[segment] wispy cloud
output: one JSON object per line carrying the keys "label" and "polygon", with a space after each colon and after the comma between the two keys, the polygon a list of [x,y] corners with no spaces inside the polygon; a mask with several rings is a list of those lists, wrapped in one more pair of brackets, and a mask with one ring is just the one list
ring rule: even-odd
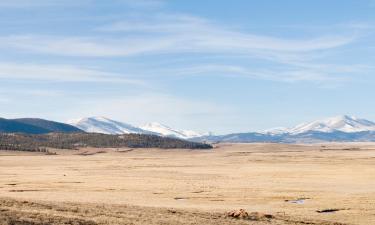
{"label": "wispy cloud", "polygon": [[33,88],[23,89],[12,89],[4,87],[2,87],[0,91],[0,95],[8,96],[7,98],[9,101],[12,97],[12,99],[16,99],[19,96],[24,97],[22,98],[29,97],[53,97],[53,98],[66,96],[67,92],[61,91],[62,90],[48,89]]}
{"label": "wispy cloud", "polygon": [[165,49],[173,48],[173,43],[169,42],[171,40],[165,39],[154,39],[153,41],[143,38],[123,38],[119,39],[113,38],[78,37],[64,37],[42,36],[29,35],[27,36],[16,36],[0,37],[0,48],[4,48],[7,49],[12,48],[30,52],[50,54],[64,56],[91,57],[109,57],[130,56],[145,53],[151,53]]}
{"label": "wispy cloud", "polygon": [[175,42],[177,47],[183,42],[184,46],[177,49],[184,50],[205,51],[214,49],[221,50],[230,50],[237,51],[241,49],[245,51],[254,50],[292,51],[310,51],[333,48],[345,45],[352,42],[357,38],[353,35],[324,35],[320,37],[305,39],[287,39],[258,35],[224,26],[220,26],[206,19],[189,15],[177,14],[168,15],[164,14],[158,14],[153,16],[117,22],[100,28],[98,30],[114,32],[140,32],[146,34],[158,34]]}
{"label": "wispy cloud", "polygon": [[118,0],[115,2],[126,4],[134,7],[151,8],[164,6],[165,2],[164,0]]}
{"label": "wispy cloud", "polygon": [[142,85],[145,83],[139,80],[127,78],[125,75],[119,74],[84,68],[76,66],[64,65],[45,65],[31,64],[9,63],[0,63],[0,79],[15,80],[37,80],[42,81],[65,82],[106,82],[125,83]]}
{"label": "wispy cloud", "polygon": [[77,6],[91,2],[91,0],[82,0],[78,1],[70,0],[3,0],[1,1],[0,2],[0,8],[22,8],[39,7],[43,7],[62,6]]}
{"label": "wispy cloud", "polygon": [[109,1],[93,0],[78,0],[80,1],[72,0],[0,0],[0,8],[11,8],[15,9],[26,8],[54,7],[71,7],[97,5],[106,5],[110,4],[121,5],[126,5],[130,7],[137,8],[157,8],[163,6],[165,2],[162,0],[113,0]]}
{"label": "wispy cloud", "polygon": [[[66,56],[96,58],[96,57],[109,58],[133,57],[143,55],[150,56],[172,54],[195,54],[196,59],[206,54],[213,56],[220,55],[224,57],[233,55],[247,57],[251,59],[262,60],[276,64],[273,69],[263,70],[256,69],[249,66],[232,63],[223,64],[215,63],[215,69],[210,65],[195,64],[181,74],[194,73],[194,67],[201,74],[216,71],[221,74],[226,73],[230,75],[240,75],[258,79],[274,80],[286,82],[305,81],[321,82],[326,81],[341,81],[347,79],[336,75],[346,66],[324,64],[324,71],[319,62],[323,57],[325,53],[337,48],[344,47],[357,41],[359,37],[358,33],[348,34],[328,33],[306,38],[297,38],[269,36],[252,33],[248,31],[219,24],[205,18],[184,14],[151,13],[147,14],[133,15],[122,20],[113,22],[94,28],[92,35],[74,36],[57,36],[32,34],[22,35],[10,35],[0,37],[0,49],[41,55],[56,56]],[[163,1],[153,0],[132,1],[128,0],[116,0],[117,3],[143,6],[163,4]],[[112,80],[119,76],[112,74],[98,74],[98,71],[90,71],[91,75],[90,79],[98,77],[108,77]],[[81,74],[78,79],[87,79],[85,71],[74,72]],[[47,3],[41,0],[35,2],[50,4],[58,4],[58,0]],[[166,74],[161,68],[153,68],[162,74]],[[19,0],[25,4],[31,3],[31,1]],[[347,67],[345,72],[349,72]]]}
{"label": "wispy cloud", "polygon": [[216,25],[202,18],[183,15],[157,15],[153,17],[148,17],[136,20],[129,20],[115,23],[98,28],[99,31],[111,32],[116,34],[111,37],[106,34],[99,33],[92,37],[67,37],[24,35],[0,37],[0,47],[5,48],[14,48],[26,51],[59,55],[94,57],[107,57],[130,56],[141,54],[189,53],[194,52],[213,54],[221,53],[226,54],[243,54],[272,55],[273,52],[306,52],[330,49],[346,45],[351,43],[357,38],[352,35],[343,36],[339,35],[325,35],[318,37],[306,39],[288,39],[257,35]]}
{"label": "wispy cloud", "polygon": [[212,64],[207,64],[203,65],[193,66],[185,68],[173,69],[167,72],[164,72],[164,74],[169,74],[185,76],[214,74],[215,76],[238,77],[246,77],[254,79],[266,80],[280,82],[286,82],[290,83],[306,81],[310,82],[314,82],[318,84],[322,84],[326,85],[326,82],[333,82],[342,83],[347,81],[351,79],[351,78],[342,74],[339,75],[336,71],[325,71],[323,67],[322,69],[317,68],[293,67],[286,68],[280,69],[257,69],[249,67],[236,65]]}

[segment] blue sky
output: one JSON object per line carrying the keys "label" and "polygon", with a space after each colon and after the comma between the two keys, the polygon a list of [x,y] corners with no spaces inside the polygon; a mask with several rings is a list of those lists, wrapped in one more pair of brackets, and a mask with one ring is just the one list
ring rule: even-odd
{"label": "blue sky", "polygon": [[104,116],[137,125],[153,121],[160,122],[176,128],[223,133],[260,130],[273,127],[294,125],[298,123],[329,116],[347,114],[375,120],[375,110],[373,106],[375,78],[375,0],[320,0],[310,1],[288,0],[279,1],[263,0],[204,0],[110,0],[106,1],[94,0],[1,0],[0,5],[0,99],[1,117],[39,117],[61,121],[90,116]]}

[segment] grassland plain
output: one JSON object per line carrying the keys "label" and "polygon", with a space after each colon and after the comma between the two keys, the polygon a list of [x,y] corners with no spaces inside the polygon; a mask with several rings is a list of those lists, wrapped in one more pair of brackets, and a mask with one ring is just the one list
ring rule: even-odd
{"label": "grassland plain", "polygon": [[[170,150],[148,149],[82,149],[78,151],[54,150],[58,155],[46,155],[42,153],[33,153],[0,151],[0,224],[375,224],[375,143],[358,143],[338,144],[332,143],[311,145],[253,144],[220,144],[212,150]],[[244,209],[248,212],[259,212],[249,219],[234,219],[226,216],[227,211]]]}

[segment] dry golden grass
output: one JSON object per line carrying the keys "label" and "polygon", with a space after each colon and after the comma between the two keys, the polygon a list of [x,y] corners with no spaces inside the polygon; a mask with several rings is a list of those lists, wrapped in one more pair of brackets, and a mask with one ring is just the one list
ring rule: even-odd
{"label": "dry golden grass", "polygon": [[10,199],[0,199],[0,225],[43,224],[60,224],[89,225],[128,224],[140,225],[149,224],[164,224],[168,225],[181,224],[199,224],[212,225],[216,224],[229,225],[243,225],[251,223],[259,225],[274,224],[284,225],[287,224],[301,224],[303,223],[289,221],[284,217],[270,219],[262,214],[253,213],[251,217],[239,219],[232,218],[220,213],[212,213],[190,210],[143,207],[110,204],[85,204],[63,203],[56,204],[48,203],[39,203],[27,201],[18,201]]}
{"label": "dry golden grass", "polygon": [[[249,144],[227,145],[223,144],[211,151],[166,150],[148,149],[141,150],[121,149],[122,150],[84,149],[78,151],[58,151],[58,155],[47,155],[24,153],[0,152],[0,197],[6,198],[0,201],[0,223],[7,224],[301,224],[305,223],[318,224],[375,224],[375,144],[341,144],[309,145]],[[262,218],[258,221],[240,220],[225,217],[225,212],[241,208],[253,212],[259,212],[273,215],[273,219]],[[328,213],[317,213],[327,209],[336,209],[340,211]],[[292,202],[302,198],[306,200]]]}

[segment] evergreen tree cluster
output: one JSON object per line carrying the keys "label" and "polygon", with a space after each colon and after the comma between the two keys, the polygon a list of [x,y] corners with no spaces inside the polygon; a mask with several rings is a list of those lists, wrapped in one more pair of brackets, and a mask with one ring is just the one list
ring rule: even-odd
{"label": "evergreen tree cluster", "polygon": [[171,138],[152,135],[136,134],[113,135],[90,133],[61,133],[39,134],[28,134],[14,133],[10,134],[4,133],[0,133],[0,150],[16,150],[25,151],[48,152],[46,148],[67,149],[77,149],[83,147],[110,148],[119,148],[123,147],[138,148],[151,148],[174,149],[180,148],[183,149],[211,149],[212,145]]}

